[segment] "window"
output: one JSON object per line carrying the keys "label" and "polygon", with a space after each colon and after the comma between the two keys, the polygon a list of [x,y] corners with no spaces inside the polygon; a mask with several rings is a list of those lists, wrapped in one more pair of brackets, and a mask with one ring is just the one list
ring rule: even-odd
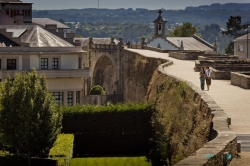
{"label": "window", "polygon": [[48,58],[41,58],[41,69],[48,69]]}
{"label": "window", "polygon": [[82,69],[82,58],[80,57],[78,57],[78,61],[79,65],[78,63],[80,69],[81,67]]}
{"label": "window", "polygon": [[58,58],[52,58],[52,69],[58,69]]}
{"label": "window", "polygon": [[68,91],[67,100],[67,104],[70,106],[74,105],[73,104],[73,91]]}
{"label": "window", "polygon": [[76,91],[76,104],[80,104],[80,91]]}
{"label": "window", "polygon": [[16,59],[7,59],[7,70],[16,70]]}
{"label": "window", "polygon": [[52,94],[56,101],[60,103],[58,104],[63,104],[63,92],[53,92],[53,94]]}
{"label": "window", "polygon": [[243,52],[244,50],[244,49],[243,45],[238,45],[238,51],[239,51]]}
{"label": "window", "polygon": [[162,30],[162,24],[160,22],[158,25],[158,30]]}

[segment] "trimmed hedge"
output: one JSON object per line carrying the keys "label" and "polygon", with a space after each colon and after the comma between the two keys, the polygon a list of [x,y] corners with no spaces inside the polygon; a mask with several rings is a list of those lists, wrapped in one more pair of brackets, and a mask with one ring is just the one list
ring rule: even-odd
{"label": "trimmed hedge", "polygon": [[[26,156],[9,155],[5,155],[7,156],[0,156],[0,165],[3,166],[17,166],[15,165],[22,166],[28,166],[28,158],[27,160]],[[38,166],[57,166],[57,160],[42,158],[31,158],[31,165]]]}
{"label": "trimmed hedge", "polygon": [[70,164],[73,153],[73,149],[74,135],[72,134],[59,134],[53,146],[50,150],[49,155],[50,158],[53,158],[58,160],[58,166],[69,166]]}
{"label": "trimmed hedge", "polygon": [[63,133],[73,133],[75,137],[74,155],[91,155],[95,156],[102,155],[122,155],[133,154],[137,155],[142,154],[147,154],[149,149],[149,139],[153,135],[151,123],[151,118],[155,107],[151,104],[140,104],[128,103],[126,104],[121,104],[105,106],[95,106],[89,105],[83,106],[63,107]]}

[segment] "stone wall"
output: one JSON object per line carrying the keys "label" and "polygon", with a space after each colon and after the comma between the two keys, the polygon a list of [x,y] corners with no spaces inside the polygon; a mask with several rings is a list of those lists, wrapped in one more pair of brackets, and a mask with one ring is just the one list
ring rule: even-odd
{"label": "stone wall", "polygon": [[115,104],[119,102],[122,102],[123,100],[123,95],[121,94],[114,94],[112,95],[95,95],[83,96],[82,99],[82,104],[87,105],[87,104],[96,105],[104,105],[108,103],[109,102],[113,102],[111,103]]}
{"label": "stone wall", "polygon": [[122,91],[124,95],[124,100],[127,101],[132,100],[130,101],[135,101],[139,102],[143,101],[145,96],[147,92],[147,88],[152,77],[155,71],[159,65],[167,61],[165,60],[153,58],[149,58],[145,57],[133,52],[131,52],[128,50],[124,50],[123,56],[122,59],[122,66],[121,70],[122,74],[121,73],[122,79],[121,78],[122,84]]}
{"label": "stone wall", "polygon": [[[213,99],[204,92],[188,81],[187,83],[193,91],[195,95],[193,96],[198,100],[200,100],[201,106],[200,104],[201,111],[204,111],[204,116],[213,115],[212,124],[212,128],[210,132],[209,142],[206,143],[203,147],[199,147],[196,152],[190,151],[190,156],[175,165],[226,165],[229,161],[236,156],[236,147],[237,143],[236,138],[236,134],[229,129],[228,124],[228,118],[224,111],[215,103]],[[125,62],[123,68],[123,83],[124,97],[125,101],[131,100],[134,101],[141,101],[142,98],[145,97],[145,101],[149,101],[153,98],[158,98],[153,89],[157,89],[157,87],[152,86],[156,80],[155,74],[159,76],[158,78],[164,78],[173,82],[186,82],[186,81],[169,74],[164,74],[164,68],[173,63],[170,61],[164,64],[164,60],[144,57],[136,53],[133,53],[129,51],[125,51],[123,59],[127,61]],[[155,70],[157,65],[159,70]]]}
{"label": "stone wall", "polygon": [[181,51],[179,52],[169,52],[169,57],[172,57],[177,59],[186,60],[197,60],[198,58],[198,56],[200,56],[204,55],[204,52],[198,51],[190,52],[192,51],[188,52]]}
{"label": "stone wall", "polygon": [[241,72],[243,73],[237,72],[232,72],[231,75],[231,84],[234,85],[241,87],[241,88],[250,89],[250,72]]}
{"label": "stone wall", "polygon": [[[193,83],[187,82],[191,89],[193,89],[197,95],[199,95],[206,108],[202,108],[205,110],[209,110],[213,116],[211,133],[215,138],[205,144],[204,147],[198,150],[191,156],[183,160],[175,165],[202,165],[207,166],[218,165],[224,165],[230,162],[232,158],[236,157],[236,153],[237,141],[235,133],[229,129],[228,124],[228,118],[225,112],[215,103],[211,97],[202,91],[197,87]],[[169,74],[165,76],[174,78],[179,81],[185,82],[186,81]],[[159,66],[158,70],[163,74],[164,68],[164,64]],[[226,156],[224,155],[229,154]]]}
{"label": "stone wall", "polygon": [[223,71],[246,71],[250,70],[250,62],[245,60],[199,60],[201,61],[197,60],[195,62],[195,71],[200,71],[200,67],[203,66],[207,66],[215,68],[218,70]]}
{"label": "stone wall", "polygon": [[212,56],[214,55],[210,56],[200,56],[199,55],[198,60],[237,60],[238,58],[238,56],[234,56],[222,55],[218,55]]}
{"label": "stone wall", "polygon": [[231,78],[231,72],[229,71],[220,71],[216,69],[211,67],[210,69],[212,70],[211,78],[215,80],[230,80]]}
{"label": "stone wall", "polygon": [[170,51],[168,50],[162,50],[161,48],[157,48],[145,45],[144,44],[143,49],[144,49],[153,51],[163,53],[167,53]]}

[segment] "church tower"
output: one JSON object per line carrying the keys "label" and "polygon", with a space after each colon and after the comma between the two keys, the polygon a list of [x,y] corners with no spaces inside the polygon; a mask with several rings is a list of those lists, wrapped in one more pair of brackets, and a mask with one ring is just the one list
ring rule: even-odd
{"label": "church tower", "polygon": [[155,21],[154,19],[155,28],[154,37],[155,38],[161,37],[164,38],[166,37],[165,32],[165,28],[167,20],[166,22],[161,15],[163,13],[162,10],[160,10],[158,11],[159,15],[158,17]]}

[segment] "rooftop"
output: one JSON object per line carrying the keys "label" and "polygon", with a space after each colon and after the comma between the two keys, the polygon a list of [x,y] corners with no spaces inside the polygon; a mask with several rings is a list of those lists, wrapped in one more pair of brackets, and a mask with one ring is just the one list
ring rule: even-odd
{"label": "rooftop", "polygon": [[71,28],[67,26],[58,21],[47,18],[32,18],[32,23],[35,24],[39,25],[43,27],[45,27],[47,25],[57,25],[57,28],[68,29],[69,29]]}
{"label": "rooftop", "polygon": [[237,38],[234,39],[237,40],[247,40],[247,38],[250,39],[250,34],[247,35],[246,33],[245,35],[243,35]]}
{"label": "rooftop", "polygon": [[194,36],[190,37],[167,37],[166,40],[170,42],[172,44],[179,48],[181,47],[181,42],[183,42],[183,46],[184,50],[196,50],[200,51],[198,50],[207,51],[213,51],[213,46],[197,36]]}
{"label": "rooftop", "polygon": [[[41,27],[37,25],[0,25],[0,29],[5,29],[6,32],[12,33],[12,38],[8,38],[11,40],[18,38],[21,40],[21,43],[29,43],[29,46],[32,47],[74,47],[74,46],[66,41],[55,35],[47,31]],[[4,40],[2,41],[0,41],[0,43],[5,43],[6,41]],[[5,45],[8,46],[7,42]]]}

